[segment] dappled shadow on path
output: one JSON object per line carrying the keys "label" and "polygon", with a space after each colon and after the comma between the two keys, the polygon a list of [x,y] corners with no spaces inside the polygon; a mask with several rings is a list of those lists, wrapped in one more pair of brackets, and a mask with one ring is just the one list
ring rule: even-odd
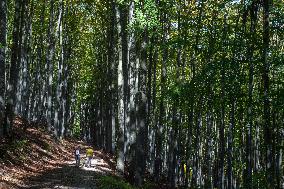
{"label": "dappled shadow on path", "polygon": [[67,165],[65,165],[60,168],[59,168],[45,172],[38,176],[30,178],[27,179],[27,185],[19,188],[25,189],[23,188],[35,188],[33,189],[40,188],[91,188],[95,188],[95,184],[96,172],[90,170],[90,171],[82,169],[78,167]]}
{"label": "dappled shadow on path", "polygon": [[19,186],[19,188],[24,189],[29,189],[27,188],[34,189],[56,188],[63,189],[91,189],[96,188],[97,181],[100,176],[107,174],[111,174],[111,170],[103,163],[100,164],[99,158],[93,160],[92,165],[89,169],[83,166],[78,167],[74,165],[74,161],[69,164],[63,165],[61,167],[41,173],[40,175],[32,177],[26,179],[26,186]]}

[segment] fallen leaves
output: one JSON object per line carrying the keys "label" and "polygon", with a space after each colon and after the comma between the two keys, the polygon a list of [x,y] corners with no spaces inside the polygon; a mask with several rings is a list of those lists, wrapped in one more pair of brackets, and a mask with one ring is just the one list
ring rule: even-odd
{"label": "fallen leaves", "polygon": [[[26,127],[28,128],[24,130],[19,125],[13,131],[16,137],[16,142],[9,146],[7,142],[0,143],[0,148],[5,149],[4,155],[0,155],[0,188],[3,189],[7,188],[10,189],[18,188],[24,186],[29,183],[31,178],[37,178],[49,172],[53,172],[59,169],[67,169],[71,175],[71,179],[69,173],[56,173],[55,177],[64,180],[71,180],[72,182],[73,172],[78,175],[86,179],[90,171],[101,174],[114,174],[114,161],[111,156],[100,151],[95,151],[94,167],[92,169],[88,170],[81,169],[80,173],[76,172],[70,163],[74,159],[73,154],[74,147],[80,145],[83,150],[88,146],[83,142],[70,139],[55,140],[49,133],[40,129]],[[17,118],[16,124],[20,124],[27,123]],[[74,177],[79,177],[76,174]]]}
{"label": "fallen leaves", "polygon": [[77,145],[76,141],[70,140],[62,140],[62,143],[59,143],[53,140],[51,136],[47,132],[33,128],[29,128],[24,131],[21,124],[27,123],[18,117],[15,121],[16,126],[13,131],[15,136],[15,141],[13,144],[9,144],[5,141],[1,141],[0,148],[3,153],[0,158],[0,183],[1,189],[4,188],[4,184],[9,186],[8,188],[12,186],[17,186],[22,183],[26,178],[37,175],[45,171],[57,168],[62,164],[69,160],[73,159],[73,146]]}

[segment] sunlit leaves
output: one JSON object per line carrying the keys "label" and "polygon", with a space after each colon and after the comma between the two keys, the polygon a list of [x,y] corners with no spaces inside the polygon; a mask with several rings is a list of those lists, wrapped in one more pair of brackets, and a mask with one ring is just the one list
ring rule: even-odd
{"label": "sunlit leaves", "polygon": [[135,27],[137,29],[142,30],[146,28],[150,30],[158,26],[159,23],[158,18],[158,9],[155,0],[148,0],[140,1],[136,0],[135,3],[135,10],[134,21],[133,26],[129,26],[131,27]]}

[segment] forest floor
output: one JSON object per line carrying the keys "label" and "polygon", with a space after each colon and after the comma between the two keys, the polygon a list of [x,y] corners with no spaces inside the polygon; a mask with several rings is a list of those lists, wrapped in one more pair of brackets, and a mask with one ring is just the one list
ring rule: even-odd
{"label": "forest floor", "polygon": [[[16,126],[13,130],[12,142],[9,142],[2,140],[0,144],[0,188],[3,189],[28,188],[41,188],[78,189],[97,188],[97,180],[104,175],[114,175],[114,163],[111,156],[102,152],[102,151],[95,150],[94,158],[91,167],[87,168],[82,165],[76,168],[73,153],[75,146],[80,145],[83,149],[88,146],[83,142],[70,139],[57,140],[51,135],[43,129],[37,128],[31,125],[27,126],[27,122],[19,118],[14,121]],[[82,163],[84,162],[84,158],[82,158]],[[82,157],[85,157],[83,153]]]}

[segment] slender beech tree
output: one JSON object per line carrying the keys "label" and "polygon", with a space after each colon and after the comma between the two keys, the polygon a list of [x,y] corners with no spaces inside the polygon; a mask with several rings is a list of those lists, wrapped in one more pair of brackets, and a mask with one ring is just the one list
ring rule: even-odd
{"label": "slender beech tree", "polygon": [[269,95],[270,75],[269,77],[270,69],[270,63],[268,57],[270,42],[270,26],[269,22],[270,14],[270,8],[271,4],[270,0],[264,0],[263,3],[263,44],[262,55],[263,67],[262,71],[263,87],[263,104],[264,132],[264,141],[266,152],[266,176],[267,182],[269,187],[273,187],[275,183],[274,181],[275,177],[274,168],[274,151],[272,145],[273,145],[274,135],[273,131],[274,131],[271,124],[270,111],[271,111],[269,99],[270,93]]}
{"label": "slender beech tree", "polygon": [[13,121],[15,113],[17,88],[19,75],[19,70],[21,58],[22,41],[23,29],[24,9],[23,11],[24,4],[28,2],[26,1],[16,0],[15,3],[14,26],[13,24],[13,40],[11,52],[11,59],[10,72],[8,84],[7,97],[8,97],[6,107],[6,118],[7,118],[4,129],[4,135],[9,135],[11,129],[13,125]]}
{"label": "slender beech tree", "polygon": [[122,5],[116,5],[117,22],[118,24],[117,28],[118,36],[118,57],[119,61],[118,66],[118,102],[119,100],[118,109],[118,127],[117,156],[117,169],[121,174],[122,172],[123,175],[125,166],[124,161],[124,141],[125,121],[125,90],[125,77],[124,79],[125,75],[124,73],[126,68],[126,60],[124,57],[125,52],[125,48],[123,48],[123,44],[125,41],[125,32],[126,22],[125,24],[126,16],[125,11]]}
{"label": "slender beech tree", "polygon": [[257,10],[258,8],[256,2],[254,0],[250,6],[250,10],[249,10],[251,18],[250,31],[250,38],[251,42],[249,47],[248,48],[248,60],[247,60],[249,64],[249,74],[248,95],[248,111],[247,116],[248,124],[246,142],[246,159],[247,163],[246,168],[247,174],[245,178],[246,183],[245,184],[247,188],[251,188],[252,186],[252,154],[252,148],[251,150],[252,144],[252,139],[253,117],[253,96],[254,76],[254,62],[253,64],[254,59],[253,55],[254,51],[254,45],[253,41],[257,40],[256,39],[255,37],[255,33],[257,14]]}
{"label": "slender beech tree", "polygon": [[[46,53],[47,75],[46,77],[47,81],[47,108],[46,113],[48,128],[50,132],[52,128],[52,95],[53,73],[53,62],[55,50],[54,27],[54,5],[54,1],[52,0],[50,2],[49,26],[47,34],[48,44],[47,55]],[[56,132],[56,129],[54,129],[54,132]]]}
{"label": "slender beech tree", "polygon": [[0,0],[0,139],[3,135],[3,130],[5,115],[5,80],[6,54],[6,47],[7,27],[7,2],[6,0],[2,0],[1,2]]}

